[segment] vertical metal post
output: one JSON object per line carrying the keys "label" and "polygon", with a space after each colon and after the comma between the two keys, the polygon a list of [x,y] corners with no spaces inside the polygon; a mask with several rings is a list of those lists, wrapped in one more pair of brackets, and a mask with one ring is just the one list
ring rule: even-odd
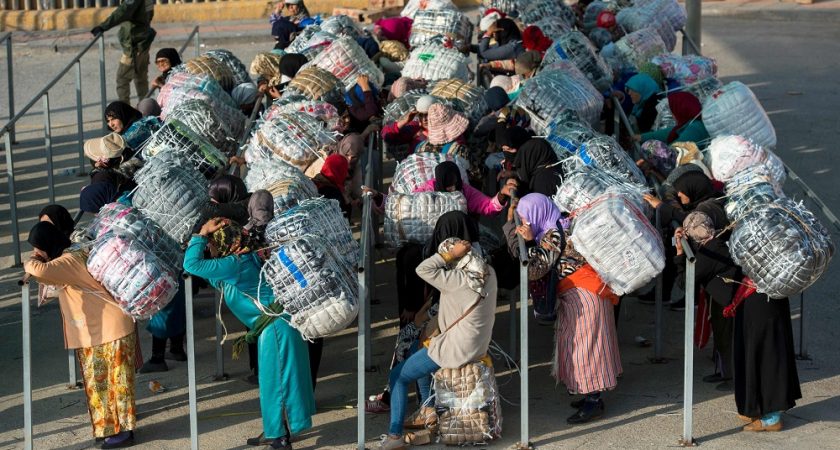
{"label": "vertical metal post", "polygon": [[[360,309],[360,314],[363,309],[365,321],[361,322],[363,328],[370,329],[371,306],[374,296],[374,285],[372,269],[373,263],[373,258],[372,254],[373,244],[372,240],[374,228],[372,223],[373,215],[370,195],[365,197],[367,209],[363,209],[362,226],[362,255],[365,272],[366,290],[363,304]],[[365,175],[365,184],[371,187],[376,187],[374,145],[375,135],[368,135],[367,165]],[[364,364],[367,371],[376,371],[375,367],[371,360],[372,356],[372,333],[366,331],[364,346]]]}
{"label": "vertical metal post", "polygon": [[78,387],[79,381],[77,375],[77,369],[76,371],[77,364],[75,350],[71,349],[67,351],[68,365],[68,382],[67,389],[74,389]]}
{"label": "vertical metal post", "polygon": [[194,38],[194,45],[195,49],[194,56],[199,58],[200,54],[200,32],[198,26],[196,26],[196,32]]}
{"label": "vertical metal post", "polygon": [[[528,255],[523,237],[518,236],[518,240],[520,267],[519,299],[520,303],[520,339],[521,343],[520,354],[520,426],[520,439],[519,448],[532,448],[529,439],[529,347],[528,340],[529,321],[528,276]],[[517,227],[521,225],[521,220],[518,213],[514,213],[514,220]]]}
{"label": "vertical metal post", "polygon": [[28,281],[23,280],[21,284],[22,332],[23,374],[24,431],[24,450],[32,450],[33,446],[32,425],[32,401],[31,368],[31,328],[30,305],[30,287]]}
{"label": "vertical metal post", "polygon": [[76,87],[77,125],[78,151],[79,151],[79,175],[85,174],[84,136],[83,108],[82,95],[82,78],[81,61],[77,61],[76,66]]}
{"label": "vertical metal post", "polygon": [[359,314],[357,322],[358,326],[357,348],[357,450],[365,450],[365,426],[366,416],[365,409],[366,389],[365,378],[368,362],[367,346],[369,331],[367,324],[369,320],[368,313],[368,306],[367,277],[370,246],[368,245],[369,231],[369,217],[371,206],[371,199],[369,194],[365,194],[362,199],[363,203],[361,237],[360,241],[362,254],[360,264],[358,268],[359,296]]}
{"label": "vertical metal post", "polygon": [[194,328],[193,305],[193,294],[192,277],[186,274],[184,285],[185,292],[187,351],[188,375],[188,383],[190,435],[190,446],[191,450],[198,450],[197,403],[196,373],[195,370],[195,343]]}
{"label": "vertical metal post", "polygon": [[805,337],[805,322],[804,299],[804,290],[800,295],[800,319],[799,342],[799,352],[796,359],[805,360],[811,360],[807,352],[807,349]]}
{"label": "vertical metal post", "polygon": [[[661,272],[656,278],[655,293],[655,325],[654,348],[654,356],[652,362],[657,363],[666,362],[662,355],[662,349],[663,345],[662,340],[662,316],[664,299],[663,298],[663,276]],[[662,227],[660,217],[660,210],[656,208],[655,215],[655,227],[660,236],[662,236]]]}
{"label": "vertical metal post", "polygon": [[228,379],[228,375],[224,372],[224,348],[222,344],[223,334],[221,311],[222,295],[221,291],[217,291],[214,297],[215,318],[216,346],[215,344],[216,367],[215,381],[223,381]]}
{"label": "vertical metal post", "polygon": [[[102,120],[105,115],[106,104],[107,100],[105,66],[105,40],[104,33],[100,35],[99,46],[99,62],[100,84],[101,106],[101,110],[100,119]],[[107,133],[107,125],[103,122],[103,128]]]}
{"label": "vertical metal post", "polygon": [[680,442],[681,446],[693,446],[693,352],[695,289],[695,258],[687,242],[683,237],[682,245],[686,255],[686,267],[685,318],[684,341],[684,359],[683,426],[683,433]]}
{"label": "vertical metal post", "polygon": [[55,187],[54,182],[52,149],[51,130],[50,111],[49,94],[47,91],[42,98],[42,103],[44,119],[44,135],[48,191],[49,203],[55,203]]}
{"label": "vertical metal post", "polygon": [[21,265],[21,252],[19,227],[17,213],[17,208],[15,184],[11,134],[6,131],[4,140],[5,152],[4,151],[7,177],[9,200],[11,229],[14,248],[14,264],[17,266]]}
{"label": "vertical metal post", "polygon": [[[699,54],[701,42],[701,16],[702,4],[701,0],[686,0],[685,5],[687,16],[684,38],[686,37],[689,39],[683,39],[683,47],[682,51],[683,55],[690,54]],[[690,40],[696,46],[696,50],[692,48],[692,44],[688,42]]]}
{"label": "vertical metal post", "polygon": [[[7,68],[8,92],[8,99],[9,115],[10,119],[15,116],[14,103],[13,67],[12,44],[12,37],[10,33],[6,38]],[[15,142],[15,126],[14,123],[8,131],[12,142]]]}
{"label": "vertical metal post", "polygon": [[510,325],[509,326],[510,335],[509,352],[512,358],[517,352],[518,342],[516,305],[518,300],[514,296],[509,294],[510,295],[509,314]]}

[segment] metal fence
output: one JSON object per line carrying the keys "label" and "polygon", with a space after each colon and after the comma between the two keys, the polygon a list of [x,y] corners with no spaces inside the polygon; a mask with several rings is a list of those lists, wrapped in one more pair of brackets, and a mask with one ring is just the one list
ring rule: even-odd
{"label": "metal fence", "polygon": [[[115,7],[121,3],[121,0],[2,0],[2,10],[44,11],[49,10],[60,10],[90,8]],[[222,1],[229,2],[238,0],[185,0],[181,1],[169,0],[154,0],[155,5],[183,3],[197,3],[218,2]]]}

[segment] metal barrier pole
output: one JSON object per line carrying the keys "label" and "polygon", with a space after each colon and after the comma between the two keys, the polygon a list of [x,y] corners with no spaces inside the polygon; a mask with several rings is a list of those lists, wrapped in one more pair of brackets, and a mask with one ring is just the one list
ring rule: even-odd
{"label": "metal barrier pole", "polygon": [[48,195],[50,204],[55,203],[55,190],[53,174],[53,163],[50,112],[49,93],[45,93],[42,99],[42,103],[44,119],[44,128],[45,150],[47,175]]}
{"label": "metal barrier pole", "polygon": [[365,428],[366,414],[365,409],[366,373],[368,362],[368,350],[367,346],[370,333],[368,323],[370,319],[368,313],[369,298],[367,280],[370,270],[369,262],[370,254],[370,234],[371,194],[364,194],[363,198],[362,221],[360,245],[362,253],[358,270],[359,294],[359,314],[357,322],[358,326],[357,347],[357,449],[365,450]]}
{"label": "metal barrier pole", "polygon": [[619,114],[619,110],[621,106],[620,102],[614,101],[613,104],[614,113],[613,116],[613,124],[614,128],[613,132],[614,136],[613,136],[616,141],[619,142],[620,136],[620,132],[621,124]]}
{"label": "metal barrier pole", "polygon": [[185,274],[186,329],[187,343],[188,384],[190,435],[190,446],[191,450],[198,450],[197,405],[196,374],[195,367],[195,338],[194,333],[193,300],[193,294],[192,277]]}
{"label": "metal barrier pole", "polygon": [[[15,116],[14,107],[14,94],[13,71],[13,63],[11,33],[8,33],[5,39],[6,44],[7,62],[8,97],[9,117],[11,118]],[[15,128],[13,124],[12,126],[8,131],[11,137],[11,141],[15,143]]]}
{"label": "metal barrier pole", "polygon": [[690,53],[691,49],[687,42],[690,42],[695,48],[696,54],[700,55],[699,46],[701,42],[701,24],[702,4],[701,0],[686,0],[685,7],[687,14],[687,19],[684,36],[688,38],[683,43],[683,55]]}
{"label": "metal barrier pole", "polygon": [[703,55],[698,45],[694,41],[687,33],[684,28],[680,30],[684,40],[683,43],[683,55],[687,55],[686,49],[686,45],[690,46],[694,54],[699,55]]}
{"label": "metal barrier pole", "polygon": [[[529,306],[528,291],[528,255],[524,240],[521,236],[518,236],[518,241],[520,265],[520,339],[521,343],[520,356],[520,423],[520,437],[519,448],[532,448],[532,445],[529,440],[529,356],[528,333],[529,328],[528,319]],[[514,213],[514,220],[517,227],[521,225],[521,220],[518,213]]]}
{"label": "metal barrier pole", "polygon": [[21,286],[22,330],[23,375],[24,431],[24,450],[32,450],[33,446],[32,421],[32,405],[31,362],[31,326],[30,303],[30,288],[28,280],[25,279],[18,282]]}
{"label": "metal barrier pole", "polygon": [[200,43],[199,28],[197,25],[194,30],[195,30],[194,42],[195,52],[195,57],[198,57],[200,54]]}
{"label": "metal barrier pole", "polygon": [[695,255],[684,236],[680,241],[686,257],[686,285],[685,302],[684,357],[684,378],[683,433],[679,443],[683,446],[694,446],[693,433],[693,355],[695,288]]}
{"label": "metal barrier pole", "polygon": [[790,179],[800,185],[806,195],[819,207],[822,212],[835,227],[840,232],[840,221],[832,212],[815,192],[793,171],[785,163],[785,169],[787,174]]}
{"label": "metal barrier pole", "polygon": [[[654,349],[654,356],[651,361],[654,363],[664,363],[668,361],[662,355],[662,316],[664,299],[663,298],[663,274],[661,273],[657,276],[655,288],[655,326]],[[655,228],[662,237],[662,230],[660,214],[658,207],[655,211]]]}
{"label": "metal barrier pole", "polygon": [[[363,212],[363,232],[367,234],[362,250],[365,266],[367,270],[366,277],[366,295],[363,307],[365,311],[365,315],[366,321],[362,323],[365,328],[370,329],[371,306],[374,296],[374,286],[371,268],[373,266],[372,251],[373,245],[370,240],[373,234],[372,213],[371,199],[367,198],[368,210]],[[368,135],[368,152],[367,167],[365,175],[365,183],[369,186],[375,185],[374,169],[374,157],[373,153],[374,145],[374,139],[373,135]],[[376,366],[371,362],[372,352],[372,333],[369,332],[364,335],[365,339],[364,346],[365,366],[366,370],[372,372],[376,371]]]}
{"label": "metal barrier pole", "polygon": [[631,156],[636,160],[641,159],[641,151],[639,145],[639,143],[632,139],[632,136],[636,133],[629,121],[621,106],[620,102],[614,97],[612,98],[614,107],[619,116],[619,117],[625,128],[631,136],[631,139],[633,142],[633,148],[634,152]]}
{"label": "metal barrier pole", "polygon": [[[101,113],[100,118],[104,118],[105,114],[107,98],[106,87],[105,64],[105,42],[104,33],[99,35],[99,62],[100,84],[101,106]],[[103,123],[103,129],[107,132],[107,124]]]}
{"label": "metal barrier pole", "polygon": [[800,295],[800,317],[799,348],[799,352],[796,356],[796,359],[801,360],[809,360],[811,359],[807,352],[806,342],[805,335],[805,322],[804,299],[804,290]]}
{"label": "metal barrier pole", "polygon": [[83,108],[82,95],[82,80],[81,61],[77,61],[76,66],[76,87],[77,126],[79,161],[79,177],[85,173],[84,136]]}
{"label": "metal barrier pole", "polygon": [[11,134],[7,131],[4,139],[5,155],[10,211],[10,220],[12,236],[14,248],[14,262],[15,266],[21,265],[21,254],[19,225],[17,215],[17,207],[12,148],[12,141]]}
{"label": "metal barrier pole", "polygon": [[222,295],[221,291],[217,291],[214,296],[215,320],[216,343],[215,347],[216,365],[216,372],[214,378],[215,381],[224,381],[228,379],[228,374],[225,373],[224,368],[224,348],[222,344],[223,333],[221,311]]}

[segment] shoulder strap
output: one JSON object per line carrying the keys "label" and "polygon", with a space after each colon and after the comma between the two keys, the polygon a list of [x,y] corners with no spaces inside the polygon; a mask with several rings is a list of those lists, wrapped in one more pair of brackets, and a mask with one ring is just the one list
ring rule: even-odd
{"label": "shoulder strap", "polygon": [[475,309],[483,298],[483,297],[479,296],[479,297],[461,316],[444,330],[443,333],[447,332],[455,326]]}

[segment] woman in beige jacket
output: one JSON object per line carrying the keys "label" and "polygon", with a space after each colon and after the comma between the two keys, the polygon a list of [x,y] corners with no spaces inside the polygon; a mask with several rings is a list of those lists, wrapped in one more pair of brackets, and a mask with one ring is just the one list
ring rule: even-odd
{"label": "woman in beige jacket", "polygon": [[119,448],[131,446],[134,438],[133,433],[136,424],[135,409],[135,387],[134,383],[136,334],[134,321],[122,311],[111,296],[87,271],[84,255],[78,251],[65,251],[72,245],[68,238],[51,222],[40,222],[31,229],[28,241],[34,249],[31,259],[24,264],[25,271],[40,283],[55,285],[59,290],[59,304],[62,317],[66,349],[75,349],[82,369],[88,405],[95,439],[105,441],[101,448]]}

